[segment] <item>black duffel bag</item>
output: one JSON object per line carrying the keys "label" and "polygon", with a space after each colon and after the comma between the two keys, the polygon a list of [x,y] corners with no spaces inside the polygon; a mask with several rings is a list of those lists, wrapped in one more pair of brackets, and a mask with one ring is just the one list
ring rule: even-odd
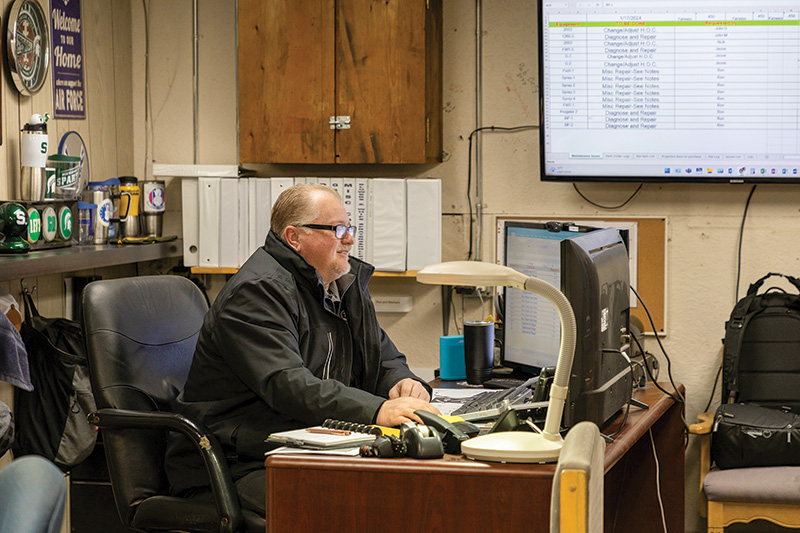
{"label": "black duffel bag", "polygon": [[717,411],[711,439],[711,451],[712,457],[717,466],[722,469],[761,466],[800,466],[800,417],[794,413],[742,403],[721,404]]}

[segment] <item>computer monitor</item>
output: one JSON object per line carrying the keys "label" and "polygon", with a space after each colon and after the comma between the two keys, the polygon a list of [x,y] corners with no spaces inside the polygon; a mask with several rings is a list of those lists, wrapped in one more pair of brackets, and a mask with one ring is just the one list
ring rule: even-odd
{"label": "computer monitor", "polygon": [[658,0],[638,1],[538,0],[538,10],[541,180],[559,181],[710,182],[800,183],[800,156],[798,66],[800,59],[800,4],[791,0],[734,1],[716,0]]}
{"label": "computer monitor", "polygon": [[[630,399],[632,380],[630,365],[621,353],[628,350],[627,339],[629,324],[629,262],[624,230],[591,227],[550,222],[502,221],[503,263],[520,272],[547,281],[561,290],[572,305],[577,325],[577,341],[562,425],[568,428],[580,421],[589,420],[601,426]],[[553,306],[541,296],[514,288],[505,288],[503,302],[503,364],[525,374],[537,374],[542,367],[557,365],[560,341],[560,327],[557,313]]]}

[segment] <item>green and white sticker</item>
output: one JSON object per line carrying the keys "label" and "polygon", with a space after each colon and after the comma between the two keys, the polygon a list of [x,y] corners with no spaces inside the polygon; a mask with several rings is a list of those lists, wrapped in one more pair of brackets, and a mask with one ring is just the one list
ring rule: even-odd
{"label": "green and white sticker", "polygon": [[72,219],[72,212],[68,206],[64,206],[60,208],[59,212],[58,235],[60,240],[68,240],[71,238],[73,230]]}
{"label": "green and white sticker", "polygon": [[33,244],[37,242],[41,236],[42,230],[41,216],[36,208],[31,207],[28,211],[28,230],[27,239],[29,243]]}
{"label": "green and white sticker", "polygon": [[57,218],[55,208],[49,206],[44,209],[42,214],[43,234],[45,242],[51,242],[55,239],[57,231]]}

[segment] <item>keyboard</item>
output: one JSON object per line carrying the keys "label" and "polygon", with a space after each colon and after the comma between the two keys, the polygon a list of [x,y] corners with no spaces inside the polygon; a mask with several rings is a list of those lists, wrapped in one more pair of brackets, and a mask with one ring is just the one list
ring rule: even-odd
{"label": "keyboard", "polygon": [[514,388],[524,384],[526,380],[521,379],[509,378],[493,378],[488,380],[483,383],[483,387],[486,389],[503,389]]}
{"label": "keyboard", "polygon": [[530,401],[538,376],[528,380],[521,385],[512,388],[491,390],[477,394],[471,398],[463,405],[451,413],[453,416],[459,416],[467,421],[495,418],[499,416],[503,410],[504,403],[507,401],[510,405],[522,404]]}

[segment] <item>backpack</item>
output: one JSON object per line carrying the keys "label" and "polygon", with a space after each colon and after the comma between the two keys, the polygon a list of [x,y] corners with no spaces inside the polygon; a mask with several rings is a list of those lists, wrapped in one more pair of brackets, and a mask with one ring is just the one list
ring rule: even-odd
{"label": "backpack", "polygon": [[15,411],[16,433],[12,448],[16,457],[32,454],[44,456],[54,462],[64,471],[81,462],[92,453],[97,437],[96,428],[88,423],[87,416],[97,408],[91,390],[82,331],[79,323],[65,319],[48,319],[40,316],[29,293],[24,290],[25,316],[20,333],[27,350],[31,381],[35,389],[30,392],[15,388]]}
{"label": "backpack", "polygon": [[[775,273],[769,273],[750,285],[746,295],[735,306],[725,326],[723,358],[723,402],[753,403],[765,407],[787,410],[800,414],[800,279]],[[770,287],[761,294],[757,293],[766,280],[773,276],[785,277],[797,290],[799,294],[791,294],[778,287]]]}

